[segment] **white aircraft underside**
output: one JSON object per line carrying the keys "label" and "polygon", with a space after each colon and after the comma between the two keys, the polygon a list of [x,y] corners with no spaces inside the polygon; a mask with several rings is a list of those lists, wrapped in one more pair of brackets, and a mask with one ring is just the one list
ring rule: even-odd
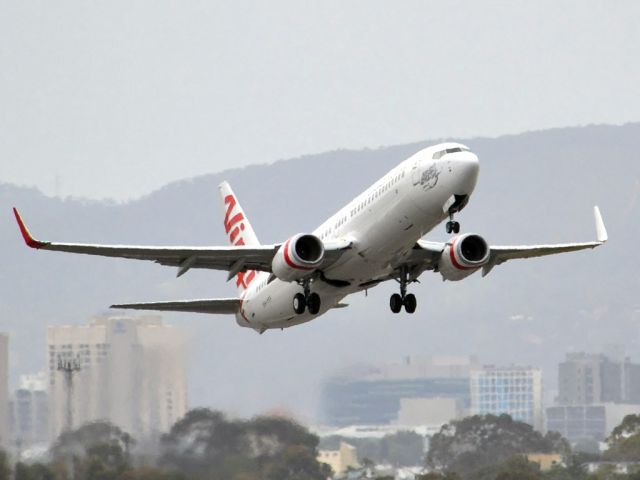
{"label": "white aircraft underside", "polygon": [[[556,245],[514,246],[490,246],[479,234],[459,234],[459,224],[452,219],[467,203],[476,185],[479,169],[478,157],[462,144],[444,143],[421,150],[394,168],[310,234],[298,234],[279,244],[262,246],[227,182],[220,184],[225,228],[231,247],[167,247],[117,246],[44,242],[32,238],[15,208],[15,215],[27,246],[38,249],[149,260],[178,268],[178,277],[192,268],[225,269],[238,287],[239,298],[192,300],[112,305],[116,308],[235,314],[238,325],[262,332],[274,328],[285,328],[312,320],[333,308],[346,307],[341,301],[348,295],[372,287],[383,281],[399,280],[400,292],[391,296],[390,307],[395,314],[403,308],[411,314],[416,308],[416,299],[406,288],[426,270],[438,271],[444,280],[458,281],[481,269],[485,276],[495,266],[511,259],[528,258],[597,247],[607,241],[607,234],[599,210],[594,206],[597,241]],[[456,234],[446,243],[422,241],[422,237],[448,217],[447,232]]]}

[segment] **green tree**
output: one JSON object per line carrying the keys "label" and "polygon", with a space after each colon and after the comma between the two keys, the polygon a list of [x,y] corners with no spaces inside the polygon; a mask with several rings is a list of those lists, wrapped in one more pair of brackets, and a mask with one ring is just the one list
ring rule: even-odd
{"label": "green tree", "polygon": [[357,448],[358,454],[361,459],[367,458],[379,464],[389,464],[397,466],[411,466],[420,465],[424,460],[424,440],[422,436],[410,431],[401,431],[394,434],[385,435],[382,439],[375,439],[349,438],[338,436],[333,436],[322,439],[322,448],[327,449],[337,449],[341,441],[345,441]]}
{"label": "green tree", "polygon": [[0,480],[10,480],[11,476],[11,470],[7,453],[3,450],[0,449]]}
{"label": "green tree", "polygon": [[472,478],[475,472],[483,469],[492,468],[515,456],[533,452],[542,453],[559,452],[567,456],[571,452],[568,444],[557,432],[550,432],[544,436],[525,423],[516,421],[507,415],[476,415],[444,425],[438,433],[433,436],[427,456],[427,465],[437,470],[448,470],[457,472],[464,478]]}
{"label": "green tree", "polygon": [[518,455],[510,458],[499,466],[494,480],[542,480],[543,478],[538,465],[528,461],[526,457]]}
{"label": "green tree", "polygon": [[615,427],[607,440],[608,448],[604,455],[606,459],[618,461],[640,461],[640,415],[626,415],[621,424]]}
{"label": "green tree", "polygon": [[54,470],[45,464],[39,463],[29,464],[18,462],[15,467],[15,473],[14,480],[55,480],[56,476]]}
{"label": "green tree", "polygon": [[[112,462],[115,452],[112,448],[117,448],[119,457],[123,461],[127,459],[131,448],[135,441],[130,435],[111,423],[103,421],[99,421],[86,424],[75,430],[62,433],[55,442],[50,450],[50,454],[53,460],[65,460],[72,456],[87,456],[91,450],[92,456],[103,456],[107,463]],[[105,445],[111,448],[104,448]]]}
{"label": "green tree", "polygon": [[66,471],[73,470],[75,480],[115,480],[130,467],[130,449],[135,442],[131,436],[116,426],[106,422],[95,422],[86,424],[75,430],[63,433],[56,441],[49,451],[54,464],[63,465]]}
{"label": "green tree", "polygon": [[316,460],[319,439],[303,427],[290,420],[277,417],[259,417],[249,420],[229,420],[222,413],[205,409],[197,409],[189,412],[173,426],[170,432],[162,438],[159,464],[171,471],[180,472],[190,478],[211,480],[241,478],[251,478],[259,471],[258,478],[305,479],[325,479],[328,471]]}
{"label": "green tree", "polygon": [[396,466],[411,466],[420,465],[424,458],[424,441],[423,437],[412,431],[401,431],[394,434],[385,436],[381,439],[380,452],[380,463],[389,463]]}
{"label": "green tree", "polygon": [[117,480],[187,480],[187,477],[180,474],[167,472],[158,468],[147,466],[139,466],[141,467],[131,468],[119,476]]}
{"label": "green tree", "polygon": [[460,479],[459,475],[454,472],[431,472],[424,474],[420,474],[415,477],[415,480],[458,480]]}
{"label": "green tree", "polygon": [[316,461],[316,457],[313,451],[300,444],[295,446],[290,446],[267,462],[263,470],[265,480],[324,480],[331,473],[327,466]]}

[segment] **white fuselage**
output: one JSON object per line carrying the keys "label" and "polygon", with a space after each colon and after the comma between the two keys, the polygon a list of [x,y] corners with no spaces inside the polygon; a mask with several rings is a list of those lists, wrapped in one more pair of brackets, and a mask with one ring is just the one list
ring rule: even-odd
{"label": "white fuselage", "polygon": [[[470,196],[475,187],[479,169],[478,157],[461,144],[447,143],[423,149],[398,165],[322,224],[312,233],[327,243],[337,240],[351,242],[351,248],[345,251],[337,262],[323,272],[327,279],[349,282],[349,286],[337,287],[321,280],[314,280],[310,289],[321,296],[321,310],[315,315],[306,312],[297,316],[293,310],[292,298],[303,289],[297,282],[269,281],[270,273],[258,273],[242,295],[242,307],[236,318],[239,325],[262,331],[273,328],[285,328],[312,320],[334,307],[347,295],[375,285],[377,280],[386,279],[410,252],[419,239],[448,217],[448,210],[457,196]],[[455,151],[443,154],[447,149]]]}

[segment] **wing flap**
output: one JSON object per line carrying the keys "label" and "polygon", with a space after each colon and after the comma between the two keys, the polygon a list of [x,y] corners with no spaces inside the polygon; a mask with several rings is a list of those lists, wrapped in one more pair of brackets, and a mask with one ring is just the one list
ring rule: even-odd
{"label": "wing flap", "polygon": [[149,310],[200,313],[215,314],[234,314],[240,309],[241,300],[237,298],[224,298],[222,299],[207,299],[185,300],[162,302],[153,302],[110,305],[112,306],[109,308],[120,309]]}

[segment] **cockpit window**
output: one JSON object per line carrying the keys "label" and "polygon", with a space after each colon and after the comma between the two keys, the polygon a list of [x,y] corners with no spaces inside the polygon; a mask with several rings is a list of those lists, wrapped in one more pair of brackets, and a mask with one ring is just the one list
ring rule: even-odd
{"label": "cockpit window", "polygon": [[454,153],[464,151],[470,151],[466,148],[458,147],[452,147],[454,148],[450,148],[439,151],[434,153],[432,158],[435,159],[439,159],[446,154],[450,153]]}

